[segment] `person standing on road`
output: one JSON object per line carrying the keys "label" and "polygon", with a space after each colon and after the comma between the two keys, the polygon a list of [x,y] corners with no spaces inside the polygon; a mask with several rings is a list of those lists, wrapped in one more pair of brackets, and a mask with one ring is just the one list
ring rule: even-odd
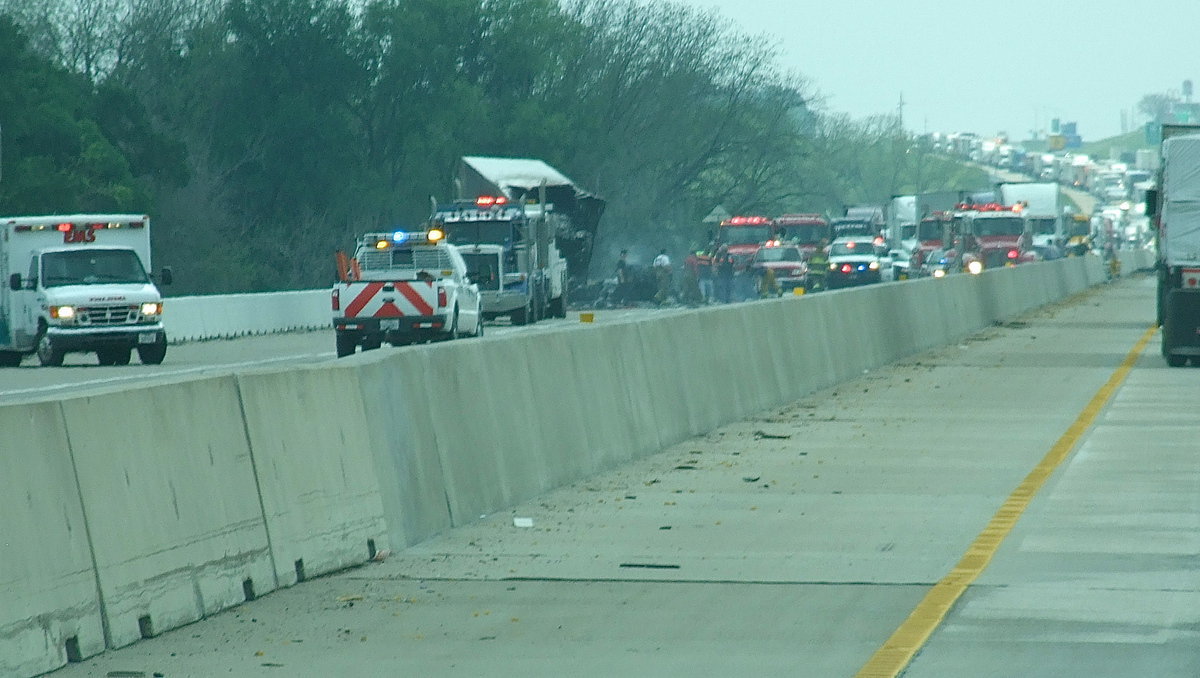
{"label": "person standing on road", "polygon": [[734,273],[734,259],[729,253],[726,245],[721,245],[718,250],[713,265],[715,269],[715,289],[717,300],[723,303],[727,303],[731,301]]}
{"label": "person standing on road", "polygon": [[652,262],[652,267],[655,273],[657,281],[657,292],[654,299],[660,305],[666,302],[670,295],[671,271],[671,262],[666,250],[664,247]]}
{"label": "person standing on road", "polygon": [[828,273],[829,265],[827,250],[828,243],[827,239],[822,238],[815,249],[809,257],[808,266],[808,286],[812,291],[823,290],[826,284],[826,277]]}
{"label": "person standing on road", "polygon": [[705,304],[711,304],[714,300],[714,283],[713,260],[711,248],[697,252],[697,276],[701,300]]}
{"label": "person standing on road", "polygon": [[618,305],[622,305],[626,304],[629,297],[629,293],[630,273],[627,260],[628,250],[622,249],[615,268],[616,285],[614,291],[614,303]]}

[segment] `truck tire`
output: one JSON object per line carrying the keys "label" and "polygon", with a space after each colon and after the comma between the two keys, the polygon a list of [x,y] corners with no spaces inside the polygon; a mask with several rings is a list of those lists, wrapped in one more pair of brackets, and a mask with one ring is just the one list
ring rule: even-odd
{"label": "truck tire", "polygon": [[158,342],[152,344],[138,345],[136,349],[141,363],[145,365],[159,365],[164,361],[167,350],[167,344],[165,335],[163,335]]}
{"label": "truck tire", "polygon": [[52,339],[48,334],[43,326],[38,339],[36,352],[41,366],[60,366],[63,364],[65,353],[61,348],[57,347]]}
{"label": "truck tire", "polygon": [[528,299],[526,304],[523,308],[513,311],[511,315],[511,323],[514,325],[525,325],[532,321],[532,305]]}
{"label": "truck tire", "polygon": [[453,310],[452,322],[451,326],[445,338],[450,341],[459,339],[461,335],[459,327],[459,311],[457,306]]}
{"label": "truck tire", "polygon": [[568,304],[568,294],[566,284],[564,283],[561,295],[550,302],[550,317],[565,318]]}
{"label": "truck tire", "polygon": [[20,353],[15,351],[0,351],[0,368],[9,367],[19,367],[24,356]]}
{"label": "truck tire", "polygon": [[131,349],[127,347],[110,347],[97,350],[97,356],[99,364],[103,366],[115,366],[128,365],[131,360]]}
{"label": "truck tire", "polygon": [[340,358],[354,354],[357,348],[358,342],[357,335],[346,331],[335,331],[336,356]]}

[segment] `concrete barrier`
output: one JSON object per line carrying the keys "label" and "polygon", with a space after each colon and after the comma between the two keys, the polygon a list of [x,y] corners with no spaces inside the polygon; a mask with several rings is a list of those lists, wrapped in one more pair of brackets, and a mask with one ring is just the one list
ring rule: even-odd
{"label": "concrete barrier", "polygon": [[[985,272],[695,310],[650,318],[564,327],[500,337],[369,352],[324,365],[182,381],[131,390],[111,389],[54,403],[0,406],[0,428],[18,451],[0,462],[0,673],[23,676],[178,626],[302,578],[362,562],[375,549],[408,545],[596,473],[923,350],[944,344],[1107,279],[1101,258],[1091,256]],[[198,334],[228,331],[218,324],[200,324]],[[1129,266],[1147,263],[1144,253],[1129,252]]]}
{"label": "concrete barrier", "polygon": [[165,299],[163,319],[169,339],[173,342],[200,340],[323,328],[331,326],[331,315],[328,289],[279,292],[273,293],[172,297]]}
{"label": "concrete barrier", "polygon": [[378,477],[382,504],[387,520],[389,543],[398,548],[417,543],[451,527],[450,506],[446,492],[446,479],[440,457],[437,432],[432,423],[432,410],[436,405],[425,374],[430,352],[414,348],[403,351],[364,353],[342,360],[357,370],[369,443]]}
{"label": "concrete barrier", "polygon": [[361,564],[388,546],[378,475],[374,466],[358,377],[353,367],[338,365],[332,368],[249,373],[237,376],[245,428],[253,456],[254,470],[278,585],[287,587],[303,579]]}
{"label": "concrete barrier", "polygon": [[131,390],[114,390],[62,401],[67,439],[72,450],[96,568],[109,647],[119,647],[196,620],[275,588],[274,573],[234,376],[192,380]]}
{"label": "concrete barrier", "polygon": [[0,455],[0,676],[33,676],[99,653],[105,648],[96,579],[83,512],[60,406],[56,401],[0,407],[0,429],[3,433],[3,451]]}

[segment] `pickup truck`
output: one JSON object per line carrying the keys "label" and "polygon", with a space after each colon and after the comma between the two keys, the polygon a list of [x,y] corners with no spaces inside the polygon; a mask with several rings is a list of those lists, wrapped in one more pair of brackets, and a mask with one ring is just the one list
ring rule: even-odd
{"label": "pickup truck", "polygon": [[360,237],[353,260],[338,253],[339,280],[332,289],[331,302],[338,357],[352,355],[360,345],[364,351],[378,348],[385,342],[395,346],[441,339],[454,339],[463,336],[481,336],[484,330],[479,287],[468,276],[466,265],[457,247],[444,241],[444,231],[435,228],[414,233],[400,230],[388,233],[370,233]]}

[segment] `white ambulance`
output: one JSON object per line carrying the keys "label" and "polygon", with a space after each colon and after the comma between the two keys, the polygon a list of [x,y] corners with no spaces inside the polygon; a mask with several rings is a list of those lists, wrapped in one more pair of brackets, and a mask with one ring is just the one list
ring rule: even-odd
{"label": "white ambulance", "polygon": [[[25,355],[36,352],[41,365],[61,366],[66,353],[83,352],[96,353],[101,365],[127,365],[135,348],[142,364],[160,364],[164,359],[168,342],[162,321],[163,302],[150,271],[150,224],[147,215],[83,214],[29,217],[0,217],[0,367],[17,367]],[[171,270],[164,269],[158,282],[170,284]]]}

